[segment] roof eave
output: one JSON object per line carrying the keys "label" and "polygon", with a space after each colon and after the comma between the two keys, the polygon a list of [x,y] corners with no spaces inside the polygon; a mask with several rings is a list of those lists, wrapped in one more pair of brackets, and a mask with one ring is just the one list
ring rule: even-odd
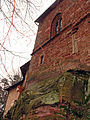
{"label": "roof eave", "polygon": [[35,22],[40,23],[52,10],[56,7],[57,3],[57,1],[55,1],[44,13],[35,20]]}
{"label": "roof eave", "polygon": [[10,90],[23,83],[24,80],[23,80],[21,81],[20,81],[13,85],[5,89],[7,91],[9,91]]}
{"label": "roof eave", "polygon": [[34,21],[35,22],[40,23],[52,10],[56,7],[58,3],[62,2],[64,0],[56,0],[45,12]]}

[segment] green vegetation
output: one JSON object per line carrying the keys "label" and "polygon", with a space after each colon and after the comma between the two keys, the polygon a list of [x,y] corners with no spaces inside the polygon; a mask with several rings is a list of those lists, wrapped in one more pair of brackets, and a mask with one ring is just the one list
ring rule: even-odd
{"label": "green vegetation", "polygon": [[[88,80],[89,76],[89,75],[86,74],[86,75],[79,74],[78,72],[66,72],[62,75],[54,78],[53,79],[51,78],[40,81],[31,86],[26,90],[23,91],[18,100],[15,106],[12,107],[8,112],[6,116],[9,120],[20,120],[20,118],[24,115],[25,115],[25,119],[23,117],[23,120],[36,120],[40,120],[40,118],[36,116],[35,109],[41,106],[49,105],[50,106],[54,106],[56,109],[58,102],[59,104],[60,99],[60,95],[62,92],[62,99],[68,103],[72,104],[79,106],[79,105],[74,102],[76,101],[80,101],[81,104],[82,102],[83,95],[85,95],[85,86],[86,88],[88,84],[84,82]],[[73,115],[77,114],[74,109],[74,112],[72,108],[72,111],[70,107],[70,110],[67,103],[67,106],[62,108],[65,109],[66,113],[69,113],[70,111],[70,114],[73,113]],[[51,116],[48,116],[48,120],[54,120],[52,119],[57,118],[57,120],[60,120],[60,117],[55,114]],[[90,96],[87,96],[87,98],[85,97],[84,96],[85,100],[83,106],[87,106],[88,103],[90,98],[89,98]],[[33,111],[33,116],[30,118],[28,118],[28,113],[29,115],[30,111]],[[77,115],[80,115],[81,117],[82,113],[81,113]],[[47,120],[47,117],[45,117],[45,120]],[[88,119],[88,114],[87,117]],[[64,114],[63,112],[62,114]],[[44,118],[42,119],[44,120]],[[82,107],[82,104],[81,105]]]}

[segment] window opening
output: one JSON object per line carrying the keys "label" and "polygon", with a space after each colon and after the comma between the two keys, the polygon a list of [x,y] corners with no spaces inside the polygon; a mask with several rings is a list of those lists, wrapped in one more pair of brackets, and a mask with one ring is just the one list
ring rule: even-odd
{"label": "window opening", "polygon": [[58,13],[54,18],[52,22],[51,28],[50,37],[52,38],[58,34],[62,29],[62,22],[61,13]]}
{"label": "window opening", "polygon": [[61,32],[62,29],[62,19],[60,17],[60,23],[59,28]]}
{"label": "window opening", "polygon": [[43,56],[42,54],[40,64],[44,63],[43,62]]}
{"label": "window opening", "polygon": [[58,29],[58,21],[56,22],[56,26],[55,33],[57,34],[59,30]]}

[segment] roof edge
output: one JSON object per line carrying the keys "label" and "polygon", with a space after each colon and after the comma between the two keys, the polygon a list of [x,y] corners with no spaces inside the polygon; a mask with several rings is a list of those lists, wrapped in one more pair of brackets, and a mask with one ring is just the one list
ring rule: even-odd
{"label": "roof edge", "polygon": [[58,3],[62,2],[64,0],[56,0],[44,13],[41,13],[43,14],[39,16],[34,22],[40,23],[52,10],[56,7]]}
{"label": "roof edge", "polygon": [[18,82],[11,86],[10,86],[4,90],[10,91],[8,90],[10,90],[23,83],[25,81],[23,80],[22,80]]}

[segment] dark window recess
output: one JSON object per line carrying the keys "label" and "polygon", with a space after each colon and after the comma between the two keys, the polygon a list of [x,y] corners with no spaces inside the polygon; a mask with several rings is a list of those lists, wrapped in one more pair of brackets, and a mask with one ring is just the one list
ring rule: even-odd
{"label": "dark window recess", "polygon": [[58,13],[54,18],[51,25],[50,38],[52,38],[56,36],[58,33],[59,35],[59,33],[62,29],[62,20],[61,13]]}
{"label": "dark window recess", "polygon": [[60,33],[58,32],[62,30],[62,19],[60,18],[61,19],[56,22],[55,33],[56,34]]}
{"label": "dark window recess", "polygon": [[43,56],[42,54],[40,64],[44,63],[43,62]]}
{"label": "dark window recess", "polygon": [[62,19],[60,18],[59,30],[60,32],[62,29]]}
{"label": "dark window recess", "polygon": [[56,30],[55,28],[55,34],[57,34],[59,30],[58,29],[58,22],[56,22],[56,28],[55,26]]}

